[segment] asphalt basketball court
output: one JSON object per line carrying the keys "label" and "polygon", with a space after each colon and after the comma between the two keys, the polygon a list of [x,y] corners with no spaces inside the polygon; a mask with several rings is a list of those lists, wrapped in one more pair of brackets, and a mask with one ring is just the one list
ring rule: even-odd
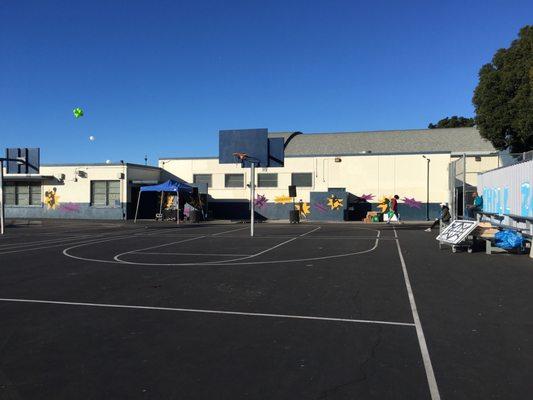
{"label": "asphalt basketball court", "polygon": [[173,225],[102,222],[48,221],[39,226],[11,227],[0,241],[0,399],[241,399],[448,399],[527,398],[533,390],[530,374],[533,361],[533,305],[531,261],[527,257],[458,253],[438,249],[434,236],[418,225],[342,224],[257,224],[253,239],[246,224]]}

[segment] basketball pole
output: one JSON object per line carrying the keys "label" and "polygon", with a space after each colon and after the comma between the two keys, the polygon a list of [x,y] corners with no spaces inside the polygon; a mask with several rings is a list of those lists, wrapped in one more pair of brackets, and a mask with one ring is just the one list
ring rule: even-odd
{"label": "basketball pole", "polygon": [[255,206],[254,202],[255,196],[255,163],[251,161],[251,165],[250,169],[251,173],[250,182],[250,208],[251,212],[250,219],[250,236],[253,237],[254,235],[254,226]]}
{"label": "basketball pole", "polygon": [[4,220],[5,216],[4,211],[4,203],[3,182],[3,159],[0,159],[0,234],[4,236],[4,225],[5,221]]}

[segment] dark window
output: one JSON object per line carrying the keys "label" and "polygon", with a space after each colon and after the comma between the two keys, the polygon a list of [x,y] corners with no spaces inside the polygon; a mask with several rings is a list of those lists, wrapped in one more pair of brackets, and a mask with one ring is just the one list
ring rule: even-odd
{"label": "dark window", "polygon": [[225,187],[228,188],[242,188],[244,185],[244,174],[225,174]]}
{"label": "dark window", "polygon": [[296,186],[299,187],[312,187],[313,183],[312,182],[312,173],[292,173],[291,180],[291,184]]}
{"label": "dark window", "polygon": [[96,206],[120,206],[120,181],[91,181],[91,205]]}
{"label": "dark window", "polygon": [[278,174],[274,173],[259,173],[258,176],[258,187],[277,187],[278,185]]}
{"label": "dark window", "polygon": [[37,182],[7,182],[4,186],[4,196],[6,205],[41,205],[41,184]]}
{"label": "dark window", "polygon": [[193,176],[193,183],[206,183],[207,185],[207,187],[212,187],[212,175],[210,174],[196,174],[194,175]]}

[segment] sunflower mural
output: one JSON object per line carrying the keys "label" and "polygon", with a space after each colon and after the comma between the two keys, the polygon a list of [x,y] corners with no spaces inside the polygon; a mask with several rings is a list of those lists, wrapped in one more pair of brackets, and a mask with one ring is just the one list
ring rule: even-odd
{"label": "sunflower mural", "polygon": [[331,210],[338,210],[342,208],[343,206],[343,199],[340,199],[334,195],[330,195],[328,198],[327,203]]}
{"label": "sunflower mural", "polygon": [[45,195],[44,202],[47,206],[48,209],[55,209],[58,207],[59,203],[59,195],[57,195],[57,189],[55,186],[52,190],[48,191],[45,192]]}

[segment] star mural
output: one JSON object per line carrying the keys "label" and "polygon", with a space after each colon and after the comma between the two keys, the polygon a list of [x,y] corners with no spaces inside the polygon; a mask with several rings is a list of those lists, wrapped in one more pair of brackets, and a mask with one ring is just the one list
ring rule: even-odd
{"label": "star mural", "polygon": [[335,210],[339,209],[343,207],[343,199],[340,199],[335,196],[336,195],[332,195],[328,197],[328,201],[327,205],[332,209],[330,210]]}
{"label": "star mural", "polygon": [[266,206],[268,199],[263,195],[258,194],[255,200],[254,201],[255,206],[259,208],[262,208]]}
{"label": "star mural", "polygon": [[387,197],[383,196],[379,201],[377,207],[380,208],[381,212],[384,213],[388,211],[390,201],[389,200]]}
{"label": "star mural", "polygon": [[280,195],[282,196],[278,196],[274,197],[274,199],[275,203],[280,204],[288,204],[292,202],[293,201],[292,198],[286,195]]}
{"label": "star mural", "polygon": [[373,200],[375,196],[372,194],[364,194],[360,196],[359,197],[359,198],[364,200],[366,201]]}
{"label": "star mural", "polygon": [[415,198],[410,198],[404,197],[402,200],[408,207],[413,208],[420,209],[422,203],[419,201],[415,200]]}
{"label": "star mural", "polygon": [[295,209],[299,211],[302,214],[307,215],[311,213],[310,204],[308,203],[301,203],[301,207],[299,203],[298,202],[295,206]]}

